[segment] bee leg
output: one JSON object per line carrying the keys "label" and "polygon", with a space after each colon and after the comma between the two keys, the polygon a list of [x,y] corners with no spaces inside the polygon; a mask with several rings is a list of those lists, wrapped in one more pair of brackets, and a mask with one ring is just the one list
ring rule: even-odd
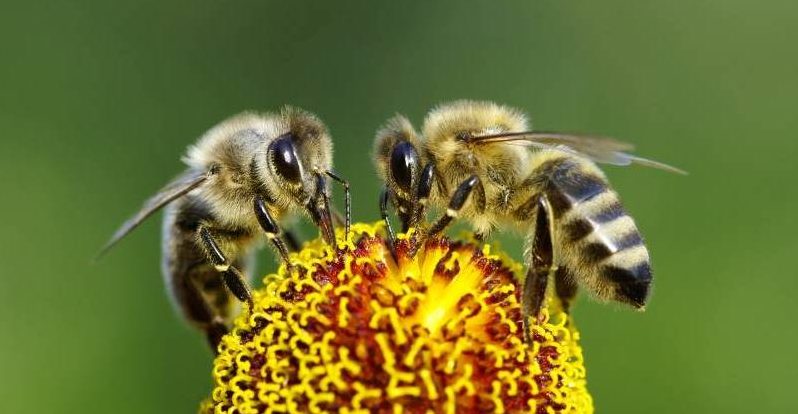
{"label": "bee leg", "polygon": [[444,216],[438,219],[428,230],[421,232],[414,242],[414,246],[411,250],[411,256],[414,255],[418,248],[424,244],[428,238],[433,237],[441,233],[452,221],[456,217],[468,198],[472,190],[479,181],[477,176],[473,175],[461,183],[458,187],[450,200],[448,207]]}
{"label": "bee leg", "polygon": [[389,191],[389,201],[392,201],[396,214],[401,224],[401,233],[407,233],[411,227],[413,206],[413,200],[408,200],[397,197],[397,195]]}
{"label": "bee leg", "polygon": [[289,258],[288,250],[285,243],[280,236],[280,229],[276,222],[271,216],[265,203],[265,202],[261,196],[256,196],[254,200],[254,209],[256,217],[267,238],[272,242],[289,272],[293,272],[294,267]]}
{"label": "bee leg", "polygon": [[405,200],[398,200],[396,204],[397,215],[401,223],[401,233],[407,233],[411,227],[412,217],[412,212],[411,214],[412,206],[412,202],[408,202]]}
{"label": "bee leg", "polygon": [[245,277],[227,258],[216,241],[206,225],[199,225],[198,232],[200,244],[203,248],[210,263],[222,274],[224,283],[230,291],[234,295],[241,301],[247,303],[251,310],[254,305],[251,292]]}
{"label": "bee leg", "polygon": [[[221,339],[229,330],[224,318],[220,315],[217,309],[213,306],[202,292],[201,282],[190,277],[179,280],[179,289],[181,305],[189,311],[189,318],[205,335],[210,348],[216,353]],[[225,297],[228,294],[224,292]]]}
{"label": "bee leg", "polygon": [[472,198],[475,210],[480,214],[486,213],[487,205],[487,200],[484,186],[482,182],[478,182],[474,189]]}
{"label": "bee leg", "polygon": [[389,195],[387,187],[383,187],[382,192],[381,190],[379,205],[381,217],[385,224],[387,233],[388,241],[388,246],[390,250],[392,257],[396,260],[397,258],[395,248],[395,244],[396,236],[388,216],[388,207]]}
{"label": "bee leg", "polygon": [[558,267],[554,275],[555,291],[562,304],[563,311],[569,313],[571,304],[577,293],[577,284],[566,267]]}
{"label": "bee leg", "polygon": [[537,202],[537,212],[535,220],[534,234],[532,244],[527,252],[526,262],[529,266],[524,283],[522,303],[525,325],[526,342],[531,343],[531,327],[537,319],[543,306],[549,279],[557,270],[552,243],[552,220],[548,200],[543,196]]}
{"label": "bee leg", "polygon": [[334,247],[337,245],[336,241],[332,217],[330,212],[329,203],[329,196],[326,190],[326,181],[322,173],[316,172],[316,189],[314,195],[306,206],[306,208],[315,224],[320,228],[322,236],[327,244]]}
{"label": "bee leg", "polygon": [[295,252],[301,250],[302,244],[299,237],[295,231],[290,229],[283,230],[283,232],[285,239],[285,243],[287,246],[289,252]]}
{"label": "bee leg", "polygon": [[431,190],[434,178],[434,163],[428,163],[422,171],[420,176],[415,197],[412,203],[412,210],[408,227],[414,227],[420,222],[424,214],[425,210]]}
{"label": "bee leg", "polygon": [[437,220],[426,233],[428,237],[437,235],[447,228],[453,219],[457,217],[459,211],[463,206],[471,193],[474,187],[478,184],[479,180],[477,176],[473,175],[461,183],[450,200],[448,207],[444,216]]}
{"label": "bee leg", "polygon": [[223,322],[220,317],[216,317],[213,321],[204,328],[205,330],[206,339],[209,345],[215,354],[218,354],[218,346],[222,339],[229,331],[227,327]]}
{"label": "bee leg", "polygon": [[341,177],[334,171],[328,170],[325,174],[335,181],[344,186],[345,194],[345,239],[349,235],[351,227],[351,199],[350,186],[349,181]]}
{"label": "bee leg", "polygon": [[196,281],[188,281],[188,290],[187,288],[188,299],[196,303],[197,307],[200,308],[205,315],[201,318],[205,322],[201,324],[201,328],[205,333],[209,345],[214,352],[217,353],[219,343],[222,337],[228,333],[229,329],[222,317],[216,313],[207,301],[202,295],[200,289],[197,285]]}

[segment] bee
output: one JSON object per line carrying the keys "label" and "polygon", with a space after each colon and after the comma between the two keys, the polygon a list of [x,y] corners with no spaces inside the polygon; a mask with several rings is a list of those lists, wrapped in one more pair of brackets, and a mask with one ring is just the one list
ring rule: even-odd
{"label": "bee", "polygon": [[335,245],[335,236],[329,204],[328,178],[342,184],[346,192],[346,229],[350,226],[350,208],[349,183],[332,170],[332,143],[327,128],[315,115],[297,108],[285,107],[277,113],[242,113],[221,122],[209,130],[189,149],[183,160],[189,167],[147,201],[139,211],[116,231],[100,253],[104,253],[159,209],[166,208],[162,231],[162,271],[167,290],[178,311],[186,321],[203,332],[214,351],[229,327],[239,305],[235,299],[251,305],[252,298],[246,274],[253,262],[254,247],[264,238],[271,242],[282,261],[292,270],[288,255],[289,247],[297,248],[295,239],[282,228],[297,213],[306,215],[318,226],[326,243]]}
{"label": "bee", "polygon": [[[621,302],[641,310],[645,307],[652,281],[649,254],[639,231],[595,161],[618,165],[640,164],[679,173],[684,173],[673,167],[629,154],[631,145],[607,138],[530,131],[525,115],[519,110],[489,102],[457,101],[439,106],[428,114],[420,134],[405,117],[398,115],[387,122],[376,134],[374,156],[377,170],[385,185],[380,198],[380,210],[391,240],[396,237],[388,219],[388,206],[395,208],[403,230],[418,226],[416,245],[443,231],[456,217],[467,221],[479,238],[485,238],[496,229],[514,229],[525,235],[524,261],[527,267],[522,296],[523,311],[526,323],[539,316],[550,279],[554,280],[555,290],[566,310],[580,285],[602,300]],[[446,212],[429,226],[421,226],[427,205]]]}

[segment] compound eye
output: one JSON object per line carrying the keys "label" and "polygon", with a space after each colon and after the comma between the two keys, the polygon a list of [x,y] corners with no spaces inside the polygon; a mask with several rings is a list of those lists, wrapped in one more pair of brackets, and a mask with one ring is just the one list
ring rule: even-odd
{"label": "compound eye", "polygon": [[269,147],[269,155],[273,170],[284,179],[292,183],[300,183],[302,175],[300,162],[297,156],[295,147],[293,143],[293,136],[289,133],[281,136],[271,143]]}
{"label": "compound eye", "polygon": [[418,154],[413,145],[407,142],[401,142],[393,148],[390,160],[390,169],[393,179],[400,188],[406,192],[410,192],[412,188],[412,182],[415,174],[418,170],[419,160]]}

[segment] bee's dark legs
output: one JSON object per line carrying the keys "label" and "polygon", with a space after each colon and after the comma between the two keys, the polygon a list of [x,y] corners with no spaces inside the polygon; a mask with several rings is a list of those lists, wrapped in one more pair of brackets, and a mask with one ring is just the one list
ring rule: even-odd
{"label": "bee's dark legs", "polygon": [[458,214],[460,209],[462,208],[475,186],[479,181],[478,177],[475,175],[470,177],[460,184],[450,200],[448,207],[444,216],[434,223],[426,233],[427,237],[435,236],[445,230],[452,221]]}
{"label": "bee's dark legs", "polygon": [[478,214],[485,214],[487,207],[487,200],[484,186],[482,182],[478,182],[473,191],[473,195],[472,195],[474,207]]}
{"label": "bee's dark legs", "polygon": [[428,163],[422,171],[420,176],[415,197],[412,203],[411,212],[408,227],[416,226],[422,220],[431,190],[434,176],[434,163]]}
{"label": "bee's dark legs", "polygon": [[388,209],[389,195],[387,187],[383,187],[380,195],[379,206],[381,217],[385,225],[387,233],[388,241],[387,239],[388,245],[392,256],[396,261],[396,257],[395,244],[396,236],[389,218],[388,215]]}
{"label": "bee's dark legs", "polygon": [[407,233],[411,227],[412,217],[410,210],[412,210],[412,205],[400,199],[397,203],[397,215],[401,223],[401,233]]}
{"label": "bee's dark legs", "polygon": [[254,208],[256,217],[266,236],[272,243],[275,247],[290,273],[294,270],[293,264],[291,263],[286,245],[280,236],[281,234],[280,229],[276,221],[272,218],[264,201],[260,196],[256,196],[254,202]]}
{"label": "bee's dark legs", "polygon": [[200,225],[198,230],[199,240],[211,264],[222,274],[224,283],[227,287],[240,301],[246,302],[252,310],[253,305],[252,294],[245,277],[227,258],[216,241],[208,228],[204,225]]}
{"label": "bee's dark legs", "polygon": [[349,181],[341,177],[335,172],[331,170],[326,171],[326,173],[330,178],[344,186],[345,194],[345,239],[349,235],[351,228],[351,199],[350,186]]}
{"label": "bee's dark legs", "polygon": [[418,235],[414,241],[414,246],[410,252],[413,256],[417,250],[425,243],[428,238],[433,237],[443,232],[456,217],[468,198],[472,190],[479,181],[477,176],[473,175],[460,184],[451,198],[447,209],[444,215],[435,222],[430,228],[425,231],[417,233]]}
{"label": "bee's dark legs", "polygon": [[202,294],[197,282],[191,278],[184,281],[182,292],[184,293],[183,300],[189,308],[193,310],[191,318],[198,327],[204,332],[209,345],[214,353],[218,353],[218,345],[222,337],[229,332],[228,327],[224,320],[214,309]]}
{"label": "bee's dark legs", "polygon": [[301,250],[301,242],[299,237],[295,231],[290,229],[282,231],[285,239],[285,243],[289,251],[294,252]]}
{"label": "bee's dark legs", "polygon": [[218,346],[221,341],[222,337],[228,333],[229,331],[227,327],[220,318],[217,317],[209,324],[205,327],[205,334],[209,345],[214,352],[214,353],[218,353]]}
{"label": "bee's dark legs", "polygon": [[393,194],[395,198],[391,200],[389,195],[389,201],[393,201],[393,205],[395,209],[396,214],[401,224],[401,233],[407,233],[409,230],[411,225],[412,219],[413,202],[411,199],[410,201],[396,197],[396,194]]}
{"label": "bee's dark legs", "polygon": [[524,286],[522,301],[523,313],[525,329],[525,338],[527,343],[531,344],[531,327],[535,324],[544,301],[546,291],[548,283],[548,269],[537,269],[530,267],[527,271]]}
{"label": "bee's dark legs", "polygon": [[336,241],[334,227],[329,205],[329,195],[327,192],[327,186],[325,177],[322,173],[316,172],[316,189],[312,198],[309,202],[306,207],[310,214],[315,224],[320,228],[322,236],[327,244],[333,247],[337,245]]}
{"label": "bee's dark legs", "polygon": [[552,241],[551,212],[548,201],[545,196],[538,199],[534,231],[534,237],[527,253],[526,261],[529,266],[524,283],[522,303],[525,327],[526,342],[531,343],[531,327],[536,321],[544,303],[547,286],[552,273],[556,271]]}
{"label": "bee's dark legs", "polygon": [[577,291],[577,284],[570,274],[567,268],[561,266],[557,268],[554,277],[555,291],[562,304],[563,311],[567,313],[570,311],[570,307],[574,298],[575,298]]}

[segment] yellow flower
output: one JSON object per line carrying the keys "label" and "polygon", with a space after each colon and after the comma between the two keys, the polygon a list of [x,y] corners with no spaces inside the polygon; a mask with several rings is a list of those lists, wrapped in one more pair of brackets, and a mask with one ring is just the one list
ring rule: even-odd
{"label": "yellow flower", "polygon": [[474,242],[438,238],[430,240],[412,257],[408,257],[409,241],[405,237],[396,242],[397,260],[393,259],[377,225],[355,224],[347,243],[340,243],[336,252],[316,240],[292,257],[299,271],[289,274],[283,266],[277,275],[266,276],[265,287],[254,293],[255,309],[238,317],[233,331],[222,340],[213,370],[215,389],[199,410],[204,413],[486,413],[550,413],[555,412],[586,413],[593,412],[592,400],[587,390],[579,336],[570,317],[561,312],[553,299],[531,330],[532,344],[525,344],[520,303],[520,265],[487,245],[480,247]]}

